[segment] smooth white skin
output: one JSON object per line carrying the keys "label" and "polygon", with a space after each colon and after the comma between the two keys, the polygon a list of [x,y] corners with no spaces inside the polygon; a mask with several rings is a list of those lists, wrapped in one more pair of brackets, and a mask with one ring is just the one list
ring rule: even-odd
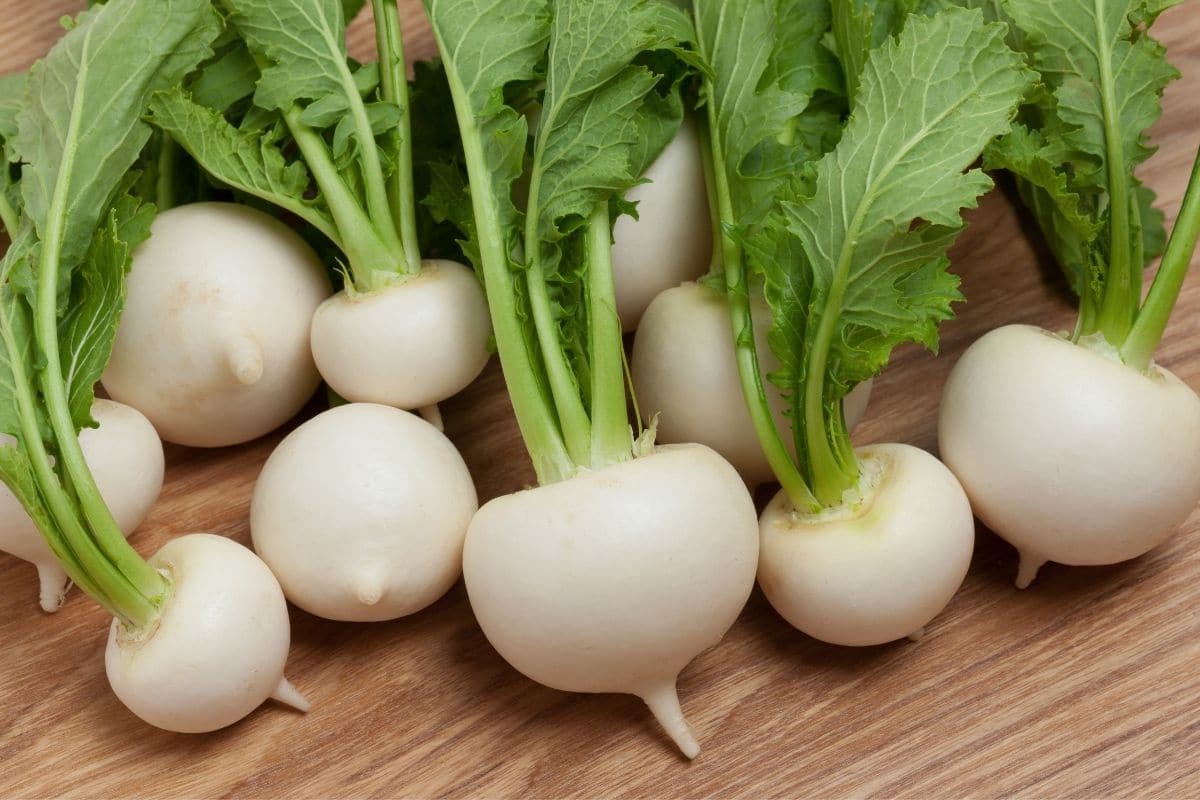
{"label": "smooth white skin", "polygon": [[[137,410],[114,401],[97,398],[93,404],[92,415],[100,427],[83,429],[79,436],[81,447],[101,494],[123,533],[128,536],[141,524],[161,492],[164,478],[164,455],[161,441],[150,422]],[[32,563],[38,570],[40,585],[40,606],[49,614],[61,608],[69,581],[45,540],[19,502],[6,486],[0,483],[0,550]],[[0,445],[7,446],[13,443],[12,437],[0,435]]]}
{"label": "smooth white skin", "polygon": [[1113,358],[1031,326],[1014,325],[994,330],[973,344],[956,364],[945,387],[938,424],[941,455],[962,482],[981,521],[1016,547],[1020,554],[1019,587],[1027,587],[1046,560],[1075,566],[1111,564],[1138,557],[1163,542],[1186,520],[1200,500],[1200,397],[1169,371],[1154,366],[1149,375],[1132,370]]}
{"label": "smooth white skin", "polygon": [[418,416],[383,405],[351,404],[325,411],[289,434],[269,458],[255,486],[250,521],[254,547],[279,580],[288,599],[307,612],[332,620],[364,622],[389,620],[417,612],[440,598],[461,575],[463,542],[469,524],[478,507],[476,492],[465,462],[446,436]]}
{"label": "smooth white skin", "polygon": [[638,219],[622,215],[615,224],[612,256],[617,308],[625,332],[636,330],[646,309],[659,293],[683,282],[697,279],[709,268],[712,256],[711,218],[703,167],[701,146],[695,124],[686,118],[681,130],[643,176],[651,182],[636,186],[626,194],[626,199],[637,204]]}
{"label": "smooth white skin", "polygon": [[309,704],[283,676],[291,637],[284,593],[269,569],[252,551],[224,537],[207,534],[191,534],[168,542],[149,562],[169,576],[173,588],[155,628],[146,633],[129,634],[117,620],[112,623],[106,651],[106,670],[111,685],[121,702],[145,722],[168,731],[184,733],[205,733],[235,724],[271,697],[306,712]]}
{"label": "smooth white skin", "polygon": [[741,611],[753,587],[758,548],[754,503],[734,470],[716,452],[699,445],[665,446],[639,459],[491,501],[480,509],[468,530],[464,555],[464,577],[474,613],[490,642],[511,665],[535,681],[563,691],[631,693],[642,698],[686,756],[694,757],[700,749],[681,712],[676,689],[677,674],[698,654],[719,641]]}
{"label": "smooth white skin", "polygon": [[[661,293],[648,308],[635,338],[631,359],[632,379],[640,411],[648,418],[658,413],[658,440],[664,442],[699,442],[719,451],[752,487],[775,480],[754,429],[741,386],[736,359],[728,303],[723,293],[696,283],[687,283]],[[772,317],[764,301],[751,301],[758,353],[766,375],[780,368],[766,338]],[[866,413],[872,387],[871,380],[857,386],[843,402],[848,429],[852,431]],[[786,404],[778,388],[768,382],[766,388],[775,421],[790,451],[795,454],[790,420],[785,414]]]}
{"label": "smooth white skin", "polygon": [[966,495],[952,473],[942,463],[924,451],[901,443],[867,447],[858,451],[861,460],[874,460],[881,470],[874,490],[852,509],[836,509],[819,516],[795,514],[785,493],[779,493],[762,513],[758,581],[770,603],[792,625],[810,636],[834,644],[853,646],[877,645],[906,637],[919,638],[925,625],[947,605],[967,574],[974,545],[974,522]]}
{"label": "smooth white skin", "polygon": [[339,293],[321,304],[312,320],[311,348],[320,373],[337,394],[352,402],[377,403],[410,410],[432,406],[458,393],[478,377],[489,360],[488,343],[492,331],[487,304],[481,285],[469,268],[452,261],[424,261],[420,275],[370,294]]}
{"label": "smooth white skin", "polygon": [[136,249],[128,282],[128,294],[110,363],[102,381],[110,396],[146,413],[164,440],[195,447],[218,447],[241,443],[269,433],[295,415],[313,394],[320,380],[310,351],[309,331],[313,313],[332,290],[317,254],[293,231],[267,214],[244,206],[224,203],[200,203],[167,210],[154,221],[151,238]]}

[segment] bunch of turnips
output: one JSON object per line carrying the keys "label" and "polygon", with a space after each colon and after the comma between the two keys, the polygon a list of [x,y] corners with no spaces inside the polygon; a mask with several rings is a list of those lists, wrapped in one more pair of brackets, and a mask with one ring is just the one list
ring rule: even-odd
{"label": "bunch of turnips", "polygon": [[[1200,503],[1200,397],[1153,360],[1200,236],[1200,180],[1194,174],[1172,235],[1133,171],[1153,153],[1146,136],[1174,70],[1147,28],[1169,3],[1146,0],[693,0],[424,0],[439,56],[408,71],[396,2],[373,0],[377,58],[364,64],[347,55],[346,25],[364,3],[351,0],[108,0],[67,21],[61,41],[26,73],[0,77],[0,221],[9,241],[0,276],[0,548],[37,566],[42,609],[57,611],[71,582],[113,615],[105,662],[112,689],[133,714],[165,730],[200,733],[234,724],[270,698],[306,711],[309,702],[283,675],[291,639],[287,603],[333,621],[376,622],[422,612],[463,577],[474,615],[495,650],[527,677],[560,690],[638,695],[688,758],[700,751],[675,691],[678,674],[735,623],[756,582],[777,612],[805,635],[851,647],[918,637],[954,596],[971,565],[976,516],[1019,551],[1022,588],[1045,562],[1106,564],[1134,558],[1165,540]],[[942,398],[938,458],[909,444],[853,444],[850,433],[867,410],[873,379],[903,342],[937,350],[939,326],[964,299],[947,254],[992,181],[986,170],[1009,172],[1080,301],[1077,327],[1063,334],[1017,325],[985,335],[956,364]],[[316,397],[330,406],[295,427],[262,467],[248,516],[253,549],[205,532],[176,538],[146,560],[127,542],[163,489],[163,441],[205,449],[238,445],[277,430]],[[538,486],[479,505],[472,475],[442,426],[439,405],[474,382],[496,354]],[[750,491],[771,482],[781,489],[761,510]],[[1143,273],[1158,254],[1164,258],[1143,301]]]}

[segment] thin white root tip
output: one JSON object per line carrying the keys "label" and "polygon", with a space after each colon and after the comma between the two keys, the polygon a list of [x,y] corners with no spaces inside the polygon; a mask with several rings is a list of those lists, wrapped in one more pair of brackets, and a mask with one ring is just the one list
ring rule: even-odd
{"label": "thin white root tip", "polygon": [[47,613],[55,613],[62,607],[69,585],[69,579],[61,567],[56,563],[36,565],[38,573],[40,586],[40,605],[42,610]]}
{"label": "thin white root tip", "polygon": [[926,633],[926,629],[922,627],[910,634],[907,638],[913,642],[919,642],[925,637]]}
{"label": "thin white root tip", "polygon": [[1029,587],[1037,575],[1040,569],[1047,561],[1031,553],[1020,552],[1020,556],[1018,574],[1015,582],[1016,588],[1023,590]]}
{"label": "thin white root tip", "polygon": [[280,682],[270,697],[276,701],[305,713],[309,711],[312,706],[305,696],[301,693],[285,678],[281,678]]}
{"label": "thin white root tip", "polygon": [[262,349],[255,340],[245,335],[234,342],[230,349],[228,363],[232,373],[239,383],[247,386],[256,384],[262,378],[264,370]]}
{"label": "thin white root tip", "polygon": [[419,409],[419,414],[440,432],[444,432],[444,424],[441,412],[438,404],[434,404]]}
{"label": "thin white root tip", "polygon": [[354,596],[363,604],[367,606],[376,606],[381,600],[384,593],[383,583],[376,575],[359,576],[353,585]]}
{"label": "thin white root tip", "polygon": [[679,748],[686,758],[694,759],[700,751],[700,747],[683,714],[679,700],[674,679],[669,683],[640,695],[662,727]]}

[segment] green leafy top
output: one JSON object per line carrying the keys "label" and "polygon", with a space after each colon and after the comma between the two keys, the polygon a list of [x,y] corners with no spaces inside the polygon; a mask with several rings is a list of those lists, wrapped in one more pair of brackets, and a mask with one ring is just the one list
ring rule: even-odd
{"label": "green leafy top", "polygon": [[1143,270],[1149,259],[1161,252],[1165,238],[1161,214],[1152,208],[1154,195],[1135,178],[1134,169],[1153,153],[1146,132],[1161,114],[1161,92],[1178,74],[1165,60],[1165,50],[1145,30],[1160,11],[1176,3],[1152,0],[1005,0],[1001,12],[1016,32],[1015,38],[1040,74],[1043,85],[1029,95],[1020,115],[1020,124],[987,152],[987,166],[1008,169],[1017,176],[1022,196],[1033,211],[1052,250],[1082,302],[1076,336],[1102,333],[1114,347],[1124,345],[1138,316]]}
{"label": "green leafy top", "polygon": [[163,578],[130,549],[101,497],[79,447],[77,430],[91,424],[92,389],[108,361],[124,296],[124,280],[132,248],[148,236],[153,211],[128,194],[137,177],[128,173],[151,132],[141,119],[150,93],[179,81],[208,55],[220,25],[206,0],[113,0],[83,13],[47,57],[30,70],[13,142],[22,163],[23,217],[0,267],[0,428],[17,438],[17,447],[0,448],[0,476],[24,504],[71,578],[123,621],[137,625],[150,621],[166,588]]}
{"label": "green leafy top", "polygon": [[[610,209],[629,188],[679,124],[680,53],[692,30],[682,11],[661,0],[523,0],[500,4],[473,0],[426,0],[455,106],[470,189],[471,207],[453,201],[454,168],[437,169],[442,183],[430,205],[450,216],[469,239],[464,248],[484,276],[500,355],[517,416],[541,481],[551,481],[631,457],[633,444],[626,415],[620,330],[612,291]],[[531,138],[525,107],[544,81]],[[529,195],[523,210],[513,201],[515,185],[525,178]]]}
{"label": "green leafy top", "polygon": [[[331,240],[346,257],[352,290],[368,292],[420,271],[421,263],[414,198],[410,109],[397,10],[393,1],[374,0],[379,63],[359,66],[346,53],[346,14],[362,4],[331,0],[221,0],[242,40],[235,40],[187,87],[177,86],[153,98],[151,120],[170,135],[217,180],[299,216]],[[253,101],[248,111],[232,113],[253,87]]]}
{"label": "green leafy top", "polygon": [[844,69],[847,96],[852,106],[858,94],[860,76],[872,50],[898,34],[911,14],[930,15],[955,6],[954,0],[842,0],[832,3],[833,21],[830,38]]}
{"label": "green leafy top", "polygon": [[[748,234],[746,243],[752,263],[763,275],[772,316],[771,347],[783,366],[771,377],[789,400],[797,456],[794,462],[782,445],[766,404],[742,280],[730,272],[730,255],[738,240],[727,241],[726,272],[744,388],[771,464],[797,508],[811,510],[839,504],[859,480],[858,466],[845,426],[840,403],[851,387],[879,372],[897,344],[912,340],[936,349],[938,323],[950,316],[950,304],[960,298],[956,279],[948,271],[947,249],[964,226],[960,213],[992,186],[985,173],[968,169],[991,139],[1005,132],[1032,77],[1005,43],[1003,26],[985,24],[980,12],[952,9],[930,17],[913,15],[903,21],[901,33],[871,50],[857,79],[857,95],[836,147],[781,187],[775,203]],[[730,184],[750,182],[735,170],[726,170]],[[716,131],[727,108],[709,110]],[[738,8],[731,16],[750,19],[748,9]],[[751,74],[746,80],[761,92],[761,86]],[[732,28],[726,41],[737,41]]]}
{"label": "green leafy top", "polygon": [[[795,468],[772,419],[759,366],[749,298],[752,291],[759,293],[748,251],[791,181],[804,172],[807,163],[837,143],[845,107],[840,67],[823,41],[832,20],[828,0],[804,0],[801,10],[777,0],[696,0],[694,7],[698,48],[707,68],[700,95],[707,115],[706,133],[714,185],[715,212],[721,224],[721,265],[730,302],[739,370],[751,417],[772,467],[784,485],[803,493],[803,479]],[[769,257],[787,258],[787,254],[776,253]]]}

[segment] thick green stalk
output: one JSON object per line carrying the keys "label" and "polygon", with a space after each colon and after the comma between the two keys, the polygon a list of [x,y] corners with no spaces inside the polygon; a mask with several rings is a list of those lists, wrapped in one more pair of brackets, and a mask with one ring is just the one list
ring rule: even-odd
{"label": "thick green stalk", "polygon": [[712,240],[712,252],[707,276],[711,277],[720,274],[722,267],[723,235],[719,209],[720,205],[716,179],[716,167],[713,160],[713,151],[711,139],[705,124],[697,124],[698,136],[701,148],[701,158],[710,218],[710,233]]}
{"label": "thick green stalk", "polygon": [[[491,170],[483,150],[478,126],[463,85],[451,61],[446,61],[446,74],[453,98],[467,166],[483,276],[499,355],[517,421],[541,485],[570,478],[576,472],[576,465],[569,456],[553,410],[543,393],[533,353],[517,308],[517,290],[497,209],[492,199],[495,195],[491,182]],[[435,28],[440,53],[446,51],[445,45]]]}
{"label": "thick green stalk", "polygon": [[[167,591],[166,580],[139,556],[128,543],[99,492],[81,449],[75,424],[71,414],[59,351],[58,332],[58,286],[61,254],[73,164],[69,158],[58,174],[48,211],[37,268],[37,280],[34,313],[34,340],[42,358],[41,389],[54,439],[60,468],[68,478],[90,534],[72,538],[70,543],[81,563],[109,599],[120,616],[135,623],[145,623],[155,614],[157,602]],[[66,152],[70,154],[78,139],[82,122],[81,93],[77,93],[64,143]],[[69,535],[74,531],[66,515],[60,512],[55,517]],[[133,590],[127,594],[124,590],[123,581]]]}
{"label": "thick green stalk", "polygon": [[[80,508],[97,546],[107,561],[145,600],[152,613],[156,602],[167,590],[166,580],[130,547],[102,497],[84,457],[69,406],[58,343],[58,285],[64,223],[72,170],[65,168],[59,172],[48,212],[38,264],[34,326],[34,338],[44,360],[41,372],[41,388],[61,465],[73,488]],[[73,111],[66,139],[68,147],[77,139],[82,115],[77,106]],[[132,607],[119,609],[128,619],[145,621],[146,607]],[[74,547],[88,569],[106,565],[89,563],[79,548]]]}
{"label": "thick green stalk", "polygon": [[632,454],[632,441],[626,403],[624,354],[621,323],[617,312],[611,259],[612,229],[607,202],[598,203],[588,222],[587,296],[591,378],[592,468],[598,468],[628,460]]}
{"label": "thick green stalk", "polygon": [[[1098,328],[1112,345],[1120,347],[1129,332],[1141,287],[1134,284],[1134,270],[1131,265],[1132,247],[1130,218],[1131,198],[1128,189],[1129,175],[1126,165],[1119,127],[1119,113],[1116,102],[1108,32],[1101,27],[1096,31],[1099,44],[1100,86],[1104,123],[1109,195],[1110,243],[1109,262],[1097,322]],[[1104,17],[1098,8],[1096,16],[1098,27]]]}
{"label": "thick green stalk", "polygon": [[419,274],[421,267],[421,254],[417,230],[413,167],[411,123],[412,108],[410,104],[402,32],[397,4],[388,0],[372,0],[376,31],[383,99],[398,106],[401,113],[401,120],[399,124],[397,162],[390,190],[390,203],[393,215],[393,221],[405,255],[404,271],[410,274]]}
{"label": "thick green stalk", "polygon": [[[756,434],[774,474],[796,509],[801,510],[818,510],[820,506],[793,460],[775,423],[767,396],[757,352],[746,272],[741,248],[732,235],[723,225],[717,225],[722,234],[720,239],[737,364],[743,392]],[[728,177],[724,169],[716,167],[713,171],[719,220],[735,219]],[[723,164],[723,148],[717,128],[716,110],[710,94],[708,109],[708,136],[714,164]]]}
{"label": "thick green stalk", "polygon": [[[367,111],[349,68],[343,63],[339,71],[339,78],[348,101],[351,116],[354,122],[357,134],[362,177],[367,203],[367,213],[381,241],[396,257],[389,268],[393,273],[402,270],[407,263],[400,237],[393,223],[394,216],[389,201],[386,183],[376,140]],[[329,41],[328,45],[331,51],[338,52],[341,43]]]}
{"label": "thick green stalk", "polygon": [[[21,443],[31,464],[38,490],[57,529],[41,531],[49,546],[72,581],[107,610],[127,622],[133,622],[128,615],[129,611],[139,606],[143,600],[120,574],[115,572],[97,549],[78,519],[74,505],[59,481],[43,442],[37,425],[36,402],[32,396],[29,376],[25,372],[22,357],[12,334],[10,321],[0,319],[0,335],[8,352],[21,428]],[[73,541],[94,566],[95,579],[83,565],[72,546]],[[121,599],[114,601],[109,594],[115,594]],[[102,588],[98,580],[103,581],[107,588]]]}
{"label": "thick green stalk", "polygon": [[1161,263],[1146,300],[1129,335],[1121,348],[1121,354],[1125,363],[1138,370],[1147,369],[1162,338],[1188,272],[1200,233],[1200,153],[1198,153],[1180,211]]}
{"label": "thick green stalk", "polygon": [[323,139],[300,121],[300,108],[294,107],[284,114],[284,119],[328,206],[338,229],[343,251],[347,257],[354,287],[363,294],[378,288],[380,275],[395,274],[396,255],[380,238],[375,227],[339,174]]}
{"label": "thick green stalk", "polygon": [[[524,243],[527,264],[525,274],[535,329],[559,420],[568,451],[578,465],[590,463],[591,424],[580,395],[580,389],[563,348],[554,314],[541,257],[540,205],[541,165],[544,160],[546,141],[545,136],[537,135],[535,143],[526,209],[525,238]],[[562,104],[544,109],[539,122],[539,131],[551,130]]]}
{"label": "thick green stalk", "polygon": [[[590,463],[591,441],[591,422],[582,401],[579,387],[563,348],[545,276],[540,258],[529,254],[527,249],[528,264],[524,272],[533,321],[543,364],[545,368],[560,426],[568,452],[575,464],[584,465]],[[535,241],[530,244],[536,250],[540,243]]]}

